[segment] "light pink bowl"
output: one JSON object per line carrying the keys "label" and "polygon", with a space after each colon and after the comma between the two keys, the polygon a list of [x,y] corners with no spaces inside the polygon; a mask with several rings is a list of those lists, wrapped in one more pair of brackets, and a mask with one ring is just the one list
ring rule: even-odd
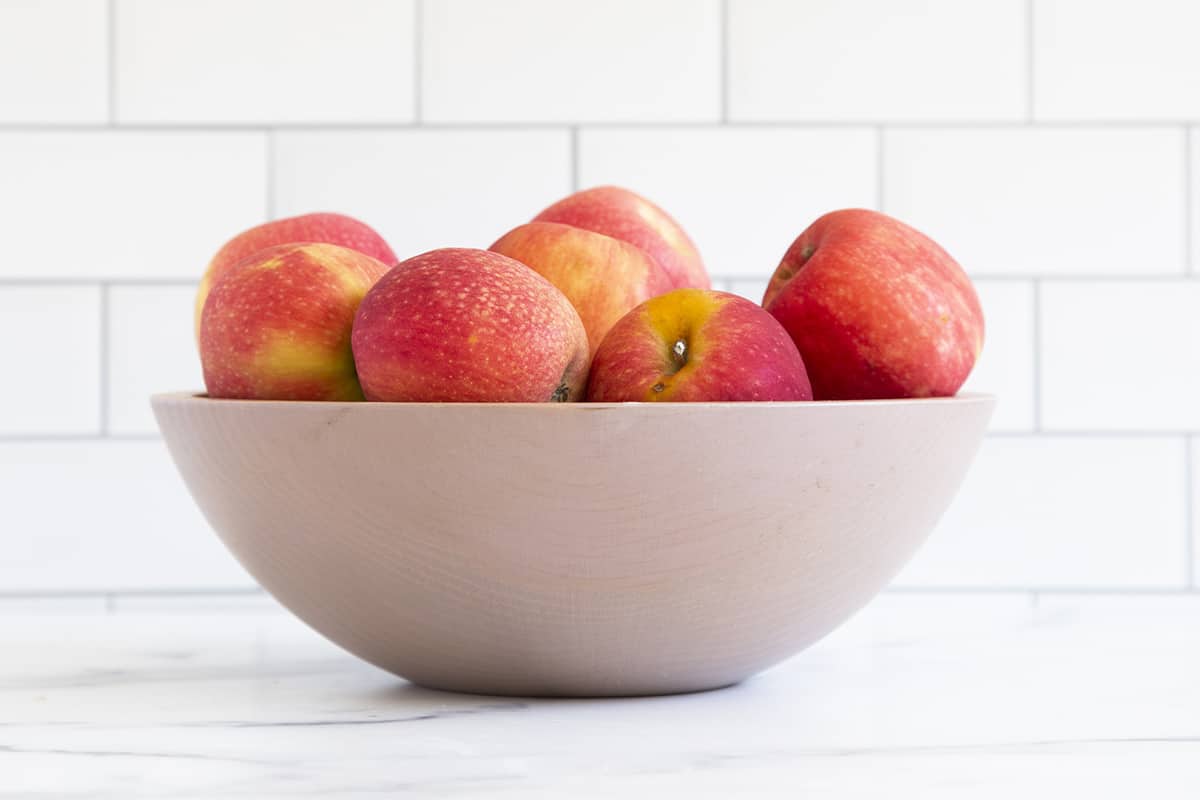
{"label": "light pink bowl", "polygon": [[318,631],[359,657],[421,685],[476,693],[530,695],[641,695],[711,689],[739,681],[807,647],[864,605],[908,559],[947,507],[981,441],[994,401],[988,396],[867,402],[665,404],[402,404],[227,401],[174,393],[153,398],[154,411],[175,461],[198,504],[228,547],[269,592]]}

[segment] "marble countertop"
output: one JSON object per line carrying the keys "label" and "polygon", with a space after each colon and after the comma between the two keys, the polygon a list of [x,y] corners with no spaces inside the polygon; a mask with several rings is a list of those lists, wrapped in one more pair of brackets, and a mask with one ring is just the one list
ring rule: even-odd
{"label": "marble countertop", "polygon": [[0,798],[168,798],[380,797],[728,797],[771,796],[970,798],[1111,797],[1200,798],[1200,595],[1155,596],[887,594],[814,648],[740,686],[705,694],[647,699],[539,700],[456,695],[416,688],[356,660],[317,636],[265,598],[119,600],[106,611],[70,601],[0,601]]}

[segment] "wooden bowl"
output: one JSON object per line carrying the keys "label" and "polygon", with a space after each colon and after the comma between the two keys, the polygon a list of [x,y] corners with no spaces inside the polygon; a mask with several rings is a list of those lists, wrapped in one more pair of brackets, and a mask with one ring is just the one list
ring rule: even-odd
{"label": "wooden bowl", "polygon": [[175,393],[153,397],[154,412],[179,471],[209,521],[242,564],[276,598],[323,635],[373,664],[424,686],[485,694],[583,696],[660,694],[702,690],[733,684],[803,649],[862,607],[909,558],[950,502],[983,436],[994,401],[989,396],[861,402],[664,404],[415,404],[230,401]]}

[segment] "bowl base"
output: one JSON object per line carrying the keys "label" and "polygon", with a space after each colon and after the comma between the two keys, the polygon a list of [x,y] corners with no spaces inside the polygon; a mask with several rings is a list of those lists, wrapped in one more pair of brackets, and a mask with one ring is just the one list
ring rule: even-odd
{"label": "bowl base", "polygon": [[675,688],[667,687],[642,690],[622,691],[600,686],[590,690],[585,687],[568,690],[532,687],[526,690],[512,687],[478,684],[459,684],[452,681],[424,680],[415,681],[404,678],[410,683],[421,688],[443,692],[478,696],[527,698],[534,699],[610,699],[659,697],[706,693],[718,691],[740,685],[742,681],[723,682],[707,686],[694,686]]}

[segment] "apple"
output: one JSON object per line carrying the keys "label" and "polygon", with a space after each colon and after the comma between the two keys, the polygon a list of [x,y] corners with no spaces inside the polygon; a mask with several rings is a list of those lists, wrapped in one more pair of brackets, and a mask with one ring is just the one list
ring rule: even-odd
{"label": "apple", "polygon": [[645,302],[623,317],[608,333],[593,358],[587,400],[600,402],[675,401],[795,401],[812,399],[812,392],[801,356],[780,324],[757,304],[735,295],[714,290],[678,289]]}
{"label": "apple", "polygon": [[199,285],[195,305],[195,325],[198,336],[203,307],[209,291],[224,272],[246,257],[262,249],[279,245],[305,242],[334,244],[364,253],[390,266],[397,262],[396,256],[380,235],[365,223],[351,217],[334,213],[312,213],[267,222],[242,232],[227,242],[210,261]]}
{"label": "apple", "polygon": [[710,288],[711,282],[697,249],[680,225],[663,210],[645,198],[629,190],[613,186],[600,186],[575,193],[546,208],[534,218],[533,222],[556,222],[606,235],[629,243],[643,250],[659,263],[670,278],[672,288]]}
{"label": "apple", "polygon": [[962,385],[980,354],[984,333],[983,313],[972,283],[957,262],[930,238],[902,222],[874,210],[850,209],[827,213],[806,229],[788,249],[765,291],[763,306],[785,327],[803,356],[817,400],[952,396]]}
{"label": "apple", "polygon": [[476,249],[448,248],[427,252],[400,263],[373,287],[361,304],[353,328],[352,347],[360,381],[368,400],[436,402],[526,402],[583,400],[589,360],[587,335],[580,317],[567,298],[546,279],[519,262],[498,253]]}
{"label": "apple", "polygon": [[355,373],[350,343],[351,328],[358,306],[370,287],[390,269],[385,263],[357,251],[328,243],[286,244],[259,251],[223,271],[210,292],[201,317],[199,343],[205,384],[210,397],[279,400],[360,400],[364,397]]}
{"label": "apple", "polygon": [[587,334],[592,353],[615,322],[640,303],[672,288],[670,279],[657,263],[637,247],[602,234],[557,223],[535,222],[519,226],[499,239],[489,249],[523,263],[554,284],[571,302],[579,314]]}

